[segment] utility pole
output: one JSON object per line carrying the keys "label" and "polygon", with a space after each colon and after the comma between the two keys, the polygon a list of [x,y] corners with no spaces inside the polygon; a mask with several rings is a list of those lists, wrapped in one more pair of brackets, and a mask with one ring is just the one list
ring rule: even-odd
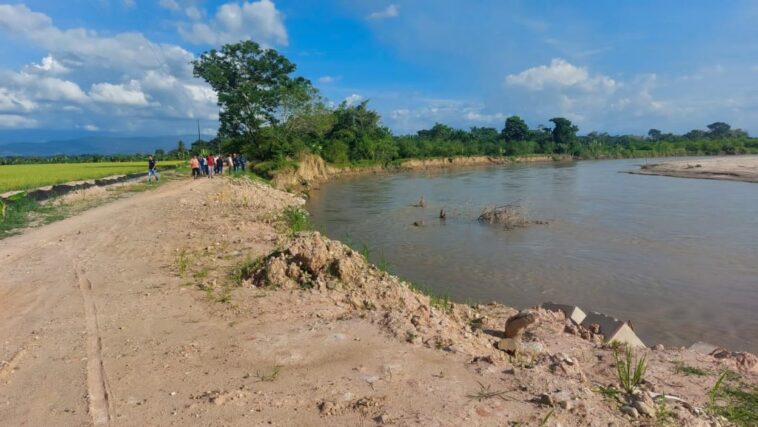
{"label": "utility pole", "polygon": [[198,138],[198,140],[201,140],[201,136],[200,129],[199,118],[197,121]]}

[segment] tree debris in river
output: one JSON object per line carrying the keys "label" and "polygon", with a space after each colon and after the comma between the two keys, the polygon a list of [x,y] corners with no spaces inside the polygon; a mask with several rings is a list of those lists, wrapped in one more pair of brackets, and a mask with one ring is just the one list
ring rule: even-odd
{"label": "tree debris in river", "polygon": [[[530,223],[527,216],[527,209],[517,204],[505,204],[507,205],[485,207],[477,220],[482,223],[502,225],[508,230],[528,226]],[[535,223],[546,223],[543,221],[535,221]]]}

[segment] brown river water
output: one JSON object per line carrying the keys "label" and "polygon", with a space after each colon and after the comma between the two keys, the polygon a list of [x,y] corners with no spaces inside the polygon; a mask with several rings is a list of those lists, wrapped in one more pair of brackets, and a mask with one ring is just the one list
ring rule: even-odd
{"label": "brown river water", "polygon": [[[331,181],[312,193],[307,206],[318,229],[358,249],[368,246],[371,262],[388,264],[391,272],[459,302],[500,302],[520,309],[548,301],[578,305],[586,311],[599,311],[631,322],[646,345],[681,346],[701,340],[733,349],[758,352],[758,184],[738,182],[634,175],[619,172],[633,170],[646,160],[607,160],[409,172],[359,176]],[[476,220],[483,207],[515,202],[525,207],[531,220],[546,220],[551,223],[507,231],[498,227],[480,224]],[[427,208],[412,207],[423,194]],[[444,223],[437,218],[441,207],[448,212]],[[413,227],[414,221],[425,221],[425,227]]]}

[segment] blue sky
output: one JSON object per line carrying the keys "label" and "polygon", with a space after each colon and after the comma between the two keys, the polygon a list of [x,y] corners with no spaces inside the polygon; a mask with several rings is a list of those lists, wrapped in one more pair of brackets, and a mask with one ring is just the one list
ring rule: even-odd
{"label": "blue sky", "polygon": [[297,73],[310,79],[331,102],[366,100],[382,114],[384,124],[398,133],[411,133],[440,121],[457,127],[490,126],[501,128],[506,116],[520,114],[532,126],[547,124],[550,117],[565,116],[578,123],[583,134],[592,130],[644,134],[651,128],[681,133],[719,120],[758,134],[758,25],[758,2],[746,1],[492,1],[410,0],[406,1],[290,0],[225,1],[197,0],[28,0],[0,4],[0,130],[52,130],[145,135],[190,133],[198,118],[208,133],[217,128],[215,96],[203,82],[192,77],[189,63],[197,54],[226,42],[250,39],[281,51],[299,66]]}

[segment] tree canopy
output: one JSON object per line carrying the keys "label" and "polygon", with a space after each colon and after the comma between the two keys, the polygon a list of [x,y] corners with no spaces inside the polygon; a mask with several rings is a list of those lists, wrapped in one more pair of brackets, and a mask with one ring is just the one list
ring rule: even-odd
{"label": "tree canopy", "polygon": [[527,123],[520,117],[516,115],[506,118],[505,126],[502,132],[503,137],[506,142],[519,141],[523,141],[527,139],[529,130]]}
{"label": "tree canopy", "polygon": [[262,48],[257,43],[248,40],[233,44],[225,44],[220,51],[211,50],[202,54],[197,60],[193,61],[193,72],[195,76],[204,79],[216,92],[220,109],[219,117],[220,125],[218,136],[222,138],[232,138],[245,137],[249,140],[256,140],[262,127],[276,125],[281,119],[286,119],[291,111],[297,109],[298,105],[308,101],[314,93],[310,82],[302,77],[291,77],[297,66],[275,50]]}

